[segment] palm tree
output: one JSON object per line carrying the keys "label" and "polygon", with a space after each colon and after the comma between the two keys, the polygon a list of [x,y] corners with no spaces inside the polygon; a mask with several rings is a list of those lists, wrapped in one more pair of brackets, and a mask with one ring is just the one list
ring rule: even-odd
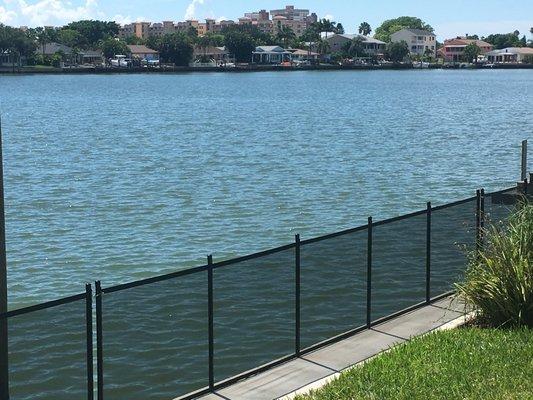
{"label": "palm tree", "polygon": [[368,36],[372,31],[370,24],[367,22],[362,22],[360,25],[358,30],[360,34],[365,35],[363,36]]}
{"label": "palm tree", "polygon": [[320,31],[321,33],[324,32],[326,33],[326,40],[329,32],[335,32],[336,28],[335,22],[329,20],[324,18],[319,23]]}
{"label": "palm tree", "polygon": [[330,48],[330,44],[325,40],[319,39],[319,41],[317,43],[317,50],[320,55],[323,55],[329,52],[331,47]]}
{"label": "palm tree", "polygon": [[276,34],[276,39],[284,44],[284,47],[287,48],[289,44],[289,42],[295,39],[296,39],[296,35],[293,30],[293,29],[287,26],[281,26],[278,31],[277,36]]}
{"label": "palm tree", "polygon": [[349,55],[356,58],[360,56],[364,56],[366,55],[364,45],[364,41],[362,37],[361,36],[357,36],[352,40],[350,41],[347,50]]}

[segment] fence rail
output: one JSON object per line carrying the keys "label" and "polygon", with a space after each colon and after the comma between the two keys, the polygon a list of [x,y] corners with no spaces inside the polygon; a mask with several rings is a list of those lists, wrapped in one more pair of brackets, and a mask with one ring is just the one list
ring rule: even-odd
{"label": "fence rail", "polygon": [[[479,189],[474,197],[439,206],[428,203],[423,210],[382,221],[375,221],[370,216],[366,225],[319,237],[303,240],[297,234],[293,243],[251,255],[217,262],[209,255],[205,265],[164,275],[106,288],[95,281],[95,313],[92,286],[86,285],[84,293],[58,300],[0,314],[0,323],[8,325],[9,371],[10,392],[13,399],[93,399],[95,392],[98,400],[164,398],[191,398],[213,391],[349,336],[448,295],[466,266],[466,257],[458,244],[472,248],[483,245],[483,224],[487,219],[502,220],[509,214],[519,190],[528,191],[527,181],[521,186],[486,194]],[[96,339],[96,363],[93,359],[93,340]],[[94,387],[94,364],[96,364],[96,391]],[[38,386],[40,394],[29,393]]]}

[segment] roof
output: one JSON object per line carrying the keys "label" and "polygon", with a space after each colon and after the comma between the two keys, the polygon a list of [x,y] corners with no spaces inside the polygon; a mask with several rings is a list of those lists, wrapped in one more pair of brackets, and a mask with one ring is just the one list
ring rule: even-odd
{"label": "roof", "polygon": [[492,47],[492,45],[482,40],[473,39],[459,38],[455,38],[453,39],[449,39],[444,41],[444,46],[449,47],[454,47],[452,46],[460,47],[465,46],[471,43],[475,43],[477,46],[482,47]]}
{"label": "roof", "polygon": [[329,41],[331,39],[339,36],[349,40],[353,40],[354,38],[358,37],[362,38],[365,43],[370,43],[381,44],[385,45],[386,43],[382,41],[376,39],[372,37],[366,36],[359,34],[336,34],[328,36],[327,40]]}
{"label": "roof", "polygon": [[407,31],[412,33],[416,35],[423,36],[435,36],[435,34],[427,30],[418,29],[410,28],[404,28],[397,32],[396,33],[404,31]]}
{"label": "roof", "polygon": [[85,50],[81,52],[81,55],[84,57],[89,57],[93,58],[98,57],[102,57],[103,53],[99,50]]}
{"label": "roof", "polygon": [[196,45],[195,47],[194,45],[194,54],[197,55],[224,55],[228,54],[228,51],[223,47],[206,46],[206,47]]}
{"label": "roof", "polygon": [[279,46],[258,46],[257,48],[256,46],[255,52],[270,52],[283,53],[287,51],[283,48]]}
{"label": "roof", "polygon": [[501,49],[491,51],[491,52],[486,53],[486,55],[492,55],[511,54],[526,54],[524,55],[532,54],[533,56],[533,48],[525,47],[511,47],[507,48]]}
{"label": "roof", "polygon": [[296,50],[292,52],[292,54],[297,55],[301,55],[306,56],[310,55],[311,56],[318,56],[319,54],[314,52],[310,52],[307,50],[300,49],[296,49]]}
{"label": "roof", "polygon": [[132,54],[158,54],[158,51],[151,49],[144,45],[127,45],[127,46]]}
{"label": "roof", "polygon": [[66,54],[71,54],[73,49],[71,47],[61,44],[53,42],[40,46],[38,46],[36,52],[37,54],[52,55],[60,51]]}

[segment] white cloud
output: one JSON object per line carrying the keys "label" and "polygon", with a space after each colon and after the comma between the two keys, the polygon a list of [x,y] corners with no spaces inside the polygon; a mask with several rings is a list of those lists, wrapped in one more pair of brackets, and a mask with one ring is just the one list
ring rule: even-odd
{"label": "white cloud", "polygon": [[120,14],[116,14],[115,16],[110,19],[120,25],[124,25],[129,24],[133,22],[145,22],[147,18],[140,16],[135,18],[135,19],[128,15],[129,16],[124,16]]}
{"label": "white cloud", "polygon": [[185,13],[184,19],[187,20],[194,19],[196,14],[196,7],[199,5],[203,5],[205,1],[206,0],[192,0],[190,4],[188,6]]}
{"label": "white cloud", "polygon": [[9,23],[17,17],[17,13],[13,11],[10,11],[5,8],[1,6],[0,7],[0,23],[8,24]]}
{"label": "white cloud", "polygon": [[328,20],[333,21],[335,20],[333,15],[331,14],[326,14],[323,18],[327,19]]}
{"label": "white cloud", "polygon": [[69,0],[40,0],[31,4],[24,0],[5,0],[6,8],[0,7],[0,20],[7,19],[11,22],[32,26],[55,25],[59,25],[81,19],[104,18],[104,14],[100,11],[96,0],[86,0],[82,5],[76,6]]}

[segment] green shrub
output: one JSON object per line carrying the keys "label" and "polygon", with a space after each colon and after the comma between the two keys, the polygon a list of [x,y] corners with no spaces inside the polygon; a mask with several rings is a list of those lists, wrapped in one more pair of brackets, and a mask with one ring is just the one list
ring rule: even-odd
{"label": "green shrub", "polygon": [[511,326],[520,325],[533,326],[533,205],[524,201],[502,226],[490,225],[484,232],[485,242],[481,250],[469,254],[469,264],[464,282],[456,285],[458,294],[464,298],[466,302],[477,310],[482,321],[493,326]]}

